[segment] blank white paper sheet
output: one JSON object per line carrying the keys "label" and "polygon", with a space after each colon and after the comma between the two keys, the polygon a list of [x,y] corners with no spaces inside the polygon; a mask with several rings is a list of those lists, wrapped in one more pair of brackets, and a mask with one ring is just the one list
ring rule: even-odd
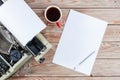
{"label": "blank white paper sheet", "polygon": [[107,26],[107,22],[104,21],[84,14],[73,10],[70,10],[67,21],[66,22],[61,38],[56,51],[53,61],[53,63],[60,65],[73,70],[79,72],[89,75],[90,75],[94,63],[102,41],[103,37],[104,34]]}
{"label": "blank white paper sheet", "polygon": [[22,45],[23,46],[24,46],[35,36],[42,30],[47,26],[41,21],[41,20],[33,11],[25,2],[24,0],[10,0],[6,1],[1,7],[0,5],[0,20],[3,24],[13,35]]}

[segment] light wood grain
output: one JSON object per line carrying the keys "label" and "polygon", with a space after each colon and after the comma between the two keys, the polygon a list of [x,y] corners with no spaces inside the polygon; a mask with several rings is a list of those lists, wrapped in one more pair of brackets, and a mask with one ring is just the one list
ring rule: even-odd
{"label": "light wood grain", "polygon": [[[120,9],[73,9],[75,10],[88,15],[90,16],[94,16],[93,17],[101,19],[106,21],[110,24],[120,24],[120,16],[119,18],[120,14],[119,16],[120,12]],[[44,17],[44,10],[46,9],[33,9],[42,20],[48,25],[50,24],[48,23],[47,23]],[[65,24],[69,11],[69,9],[62,9],[63,17],[61,21],[63,25],[64,24]]]}
{"label": "light wood grain", "polygon": [[[12,77],[8,80],[120,80],[120,0],[25,0],[40,18],[44,21],[47,26],[47,28],[46,29],[42,31],[42,33],[53,46],[51,50],[45,56],[46,59],[44,63],[40,64],[38,63],[33,59],[32,59],[27,63]],[[69,9],[74,9],[85,14],[101,19],[107,21],[109,25],[108,26],[100,49],[93,69],[91,75],[92,77],[87,76],[81,73],[78,73],[60,66],[53,64],[52,61],[53,58],[59,41],[66,22],[67,17],[69,12]],[[62,29],[56,28],[58,27],[54,24],[51,24],[46,21],[43,14],[46,7],[50,5],[55,5],[59,6],[62,10],[63,14],[63,16],[61,20],[63,27]]]}
{"label": "light wood grain", "polygon": [[[102,44],[101,47],[100,51],[98,55],[98,59],[97,59],[95,64],[94,67],[92,74],[94,76],[120,76],[120,71],[119,69],[120,65],[119,60],[120,62],[120,50],[118,46],[120,45],[120,43],[118,42],[106,42]],[[87,76],[76,72],[73,72],[73,71],[60,66],[53,64],[52,61],[55,51],[56,47],[57,47],[57,43],[53,43],[53,48],[48,52],[49,53],[45,55],[46,60],[45,61],[43,64],[39,64],[33,59],[24,66],[25,67],[21,69],[21,70],[16,73],[16,76]]]}
{"label": "light wood grain", "polygon": [[53,5],[53,4],[61,7],[62,8],[120,8],[120,0],[34,0],[36,1],[30,0],[26,0],[32,8],[45,8],[46,6]]}
{"label": "light wood grain", "polygon": [[[85,76],[83,77],[88,76],[81,73],[78,73],[69,69],[65,68],[55,64],[53,64],[51,60],[47,57],[45,62],[41,64],[36,63],[35,60],[32,60],[28,63],[20,70],[16,73],[17,74],[13,76],[36,76],[34,77],[39,76],[52,76],[50,77],[59,76],[69,76],[67,77],[74,76]],[[119,77],[120,75],[120,68],[119,70],[120,66],[120,59],[97,59],[93,68],[93,70],[91,74],[94,78],[94,76],[99,77],[103,76],[105,77],[112,76]]]}
{"label": "light wood grain", "polygon": [[[63,29],[58,29],[57,26],[49,26],[44,30],[43,29],[42,34],[46,37],[48,41],[54,43],[58,43],[60,39]],[[108,40],[108,42],[113,41],[120,41],[120,25],[108,25],[108,26],[105,33],[103,40],[103,42],[107,42]],[[77,37],[77,34],[76,35]],[[78,36],[79,38],[79,35]]]}
{"label": "light wood grain", "polygon": [[73,77],[13,77],[10,79],[8,80],[120,80],[120,77],[75,77],[71,76]]}
{"label": "light wood grain", "polygon": [[103,42],[101,45],[101,47],[98,54],[97,58],[99,58],[104,59],[102,58],[111,59],[118,59],[119,58],[120,60],[120,42]]}
{"label": "light wood grain", "polygon": [[120,76],[120,68],[119,70],[120,66],[120,62],[119,64],[120,60],[120,59],[101,59],[99,60],[100,59],[96,60],[92,73],[92,75],[97,76]]}
{"label": "light wood grain", "polygon": [[35,0],[25,0],[25,2],[30,3],[35,2]]}
{"label": "light wood grain", "polygon": [[[51,42],[58,42],[63,30],[63,29],[64,28],[60,29],[55,25],[48,25],[46,29],[42,31],[42,34]],[[108,26],[105,33],[103,40],[103,41],[107,42],[105,41],[110,41],[108,42],[113,41],[120,41],[120,25],[108,25]]]}
{"label": "light wood grain", "polygon": [[[93,76],[120,76],[120,71],[119,69],[120,65],[119,60],[120,62],[120,49],[118,47],[120,44],[120,43],[116,42],[112,42],[108,43],[107,42],[102,44],[102,49],[101,47],[100,53],[99,53],[97,58],[98,58],[95,63],[92,73]],[[76,72],[73,72],[73,71],[60,66],[53,64],[52,61],[55,51],[56,47],[57,47],[57,43],[52,43],[53,47],[45,56],[46,59],[44,63],[40,64],[39,64],[33,59],[28,63],[19,71],[16,74],[16,76],[26,76],[24,75],[29,76],[87,76]]]}
{"label": "light wood grain", "polygon": [[[119,45],[120,47],[120,42],[103,42],[101,45],[101,47],[98,54],[97,58],[104,59],[104,58],[107,59],[117,59],[115,58],[119,59],[118,58],[120,59],[120,49]],[[48,53],[46,58],[49,57],[49,60],[53,60],[52,59],[55,53],[58,43],[52,43],[53,48],[52,46],[52,48]]]}

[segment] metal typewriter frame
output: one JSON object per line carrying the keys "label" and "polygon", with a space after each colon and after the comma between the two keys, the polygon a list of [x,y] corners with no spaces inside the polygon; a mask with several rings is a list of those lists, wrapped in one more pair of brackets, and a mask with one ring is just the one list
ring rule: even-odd
{"label": "metal typewriter frame", "polygon": [[[23,53],[24,55],[14,66],[10,66],[10,69],[6,72],[7,73],[1,76],[3,77],[0,77],[0,80],[5,80],[11,76],[13,74],[19,69],[28,61],[33,57],[33,55],[29,53]],[[35,60],[39,62],[39,59],[43,57],[49,50],[51,48],[51,44],[44,38],[45,37],[41,35],[43,34],[39,33],[36,37],[45,45],[47,49],[43,52],[39,52],[41,53],[35,57]]]}
{"label": "metal typewriter frame", "polygon": [[[15,62],[14,66],[10,66],[9,64],[9,67],[10,67],[8,71],[0,77],[0,80],[6,80],[7,79],[12,75],[19,69],[28,61],[33,57],[35,58],[35,60],[39,62],[40,58],[44,58],[43,57],[49,50],[52,46],[51,45],[40,32],[36,37],[38,38],[36,39],[39,39],[46,47],[45,51],[44,52],[40,52],[37,56],[34,56],[30,53],[23,53],[24,56],[16,63]],[[2,0],[4,2],[8,0]],[[4,58],[3,60],[6,62],[7,62]],[[6,63],[8,64],[10,63]]]}

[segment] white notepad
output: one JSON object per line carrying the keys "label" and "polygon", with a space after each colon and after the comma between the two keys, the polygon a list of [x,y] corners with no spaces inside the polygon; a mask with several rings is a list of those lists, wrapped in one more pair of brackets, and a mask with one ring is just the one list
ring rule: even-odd
{"label": "white notepad", "polygon": [[68,16],[68,18],[66,22],[65,27],[64,29],[59,43],[53,60],[53,63],[64,66],[64,67],[69,68],[76,71],[89,75],[90,75],[96,57],[102,41],[103,36],[107,26],[107,22],[89,16],[73,10],[70,10],[70,12]]}
{"label": "white notepad", "polygon": [[0,5],[0,22],[4,23],[3,24],[13,35],[20,43],[20,45],[21,43],[23,47],[24,46],[35,36],[42,30],[47,26],[41,21],[41,20],[33,11],[25,2],[24,0],[10,0],[6,1],[1,7]]}

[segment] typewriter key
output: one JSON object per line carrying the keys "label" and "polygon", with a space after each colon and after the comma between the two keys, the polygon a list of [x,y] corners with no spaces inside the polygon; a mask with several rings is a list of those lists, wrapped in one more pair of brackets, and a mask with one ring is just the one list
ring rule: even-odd
{"label": "typewriter key", "polygon": [[16,50],[11,50],[10,55],[11,65],[13,65],[17,62],[22,58],[22,53],[20,51]]}

